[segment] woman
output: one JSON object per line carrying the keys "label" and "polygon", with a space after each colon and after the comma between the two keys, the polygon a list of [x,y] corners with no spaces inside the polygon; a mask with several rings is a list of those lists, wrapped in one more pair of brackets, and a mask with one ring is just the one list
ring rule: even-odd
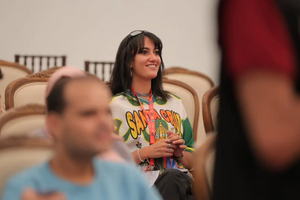
{"label": "woman", "polygon": [[[115,65],[110,82],[110,87],[114,96],[111,102],[111,106],[113,117],[116,123],[116,132],[123,137],[131,151],[136,163],[141,165],[142,170],[159,170],[163,172],[157,180],[155,184],[160,191],[164,199],[186,199],[186,194],[190,187],[190,179],[186,174],[174,169],[192,169],[192,155],[194,142],[193,137],[192,128],[183,105],[180,98],[163,90],[162,85],[162,76],[164,68],[164,64],[162,58],[162,43],[160,39],[152,33],[145,31],[133,31],[122,41],[117,52]],[[182,181],[187,182],[184,187]],[[173,181],[177,178],[179,180]]]}

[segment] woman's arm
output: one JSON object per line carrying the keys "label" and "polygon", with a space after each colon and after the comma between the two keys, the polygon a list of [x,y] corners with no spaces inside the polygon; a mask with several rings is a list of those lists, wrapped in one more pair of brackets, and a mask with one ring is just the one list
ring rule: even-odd
{"label": "woman's arm", "polygon": [[186,169],[191,170],[193,167],[194,162],[193,159],[193,154],[187,151],[185,151],[185,155],[183,159],[181,161],[182,164]]}
{"label": "woman's arm", "polygon": [[[147,147],[142,147],[144,148],[139,149],[139,153],[142,160],[144,160],[148,158],[147,155]],[[133,150],[132,154],[136,163],[136,164],[140,164],[141,162],[141,161],[138,156],[138,150],[134,151]]]}
{"label": "woman's arm", "polygon": [[[168,157],[172,156],[176,147],[176,145],[172,144],[171,143],[171,147],[167,139],[163,139],[157,142],[152,145],[145,147],[141,148],[139,151],[140,156],[142,160],[144,160],[148,158],[155,158]],[[133,154],[134,159],[137,164],[141,163],[140,159],[139,159],[137,150],[131,153]]]}

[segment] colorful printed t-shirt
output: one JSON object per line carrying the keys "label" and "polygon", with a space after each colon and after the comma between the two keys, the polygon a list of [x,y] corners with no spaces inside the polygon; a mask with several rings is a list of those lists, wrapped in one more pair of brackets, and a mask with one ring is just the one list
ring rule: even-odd
{"label": "colorful printed t-shirt", "polygon": [[[123,137],[131,152],[135,151],[144,147],[149,146],[150,142],[149,128],[145,116],[138,100],[129,89],[126,93],[122,93],[115,95],[111,101],[112,114],[116,125],[116,133]],[[185,150],[189,152],[194,151],[193,146],[194,144],[192,127],[180,98],[172,94],[169,100],[164,100],[158,97],[153,96],[155,121],[155,140],[156,142],[167,137],[167,131],[174,127],[175,134],[176,132],[185,140],[185,144],[188,148]],[[177,162],[173,157],[168,158],[159,158],[155,159],[155,169],[163,171],[166,169],[173,168],[180,169],[184,168],[181,163]],[[146,112],[149,117],[149,107],[148,100],[140,98],[140,100],[144,107]],[[140,166],[147,166],[150,162],[146,159]]]}

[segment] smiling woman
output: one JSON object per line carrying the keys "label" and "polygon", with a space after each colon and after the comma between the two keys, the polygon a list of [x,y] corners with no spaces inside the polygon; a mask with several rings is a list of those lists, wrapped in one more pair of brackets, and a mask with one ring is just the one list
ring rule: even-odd
{"label": "smiling woman", "polygon": [[162,83],[162,77],[164,66],[162,55],[162,43],[160,39],[150,32],[137,30],[130,33],[121,43],[118,50],[114,69],[111,78],[110,87],[114,96],[110,103],[113,117],[115,122],[117,134],[123,137],[127,145],[131,151],[136,163],[140,165],[143,172],[148,171],[157,170],[160,175],[154,184],[158,189],[165,200],[190,199],[192,195],[191,192],[191,180],[189,176],[181,171],[192,168],[192,155],[194,142],[192,128],[183,105],[180,98],[163,90]]}
{"label": "smiling woman", "polygon": [[126,92],[133,85],[140,81],[147,83],[147,90],[145,87],[145,91],[139,90],[136,87],[136,90],[142,93],[149,93],[152,87],[153,94],[160,96],[164,99],[170,97],[168,93],[162,89],[162,70],[164,70],[164,65],[163,60],[161,54],[163,46],[161,40],[155,35],[149,32],[145,31],[134,31],[124,38],[119,47],[116,57],[115,66],[112,73],[110,84],[110,86],[114,95],[122,92]]}

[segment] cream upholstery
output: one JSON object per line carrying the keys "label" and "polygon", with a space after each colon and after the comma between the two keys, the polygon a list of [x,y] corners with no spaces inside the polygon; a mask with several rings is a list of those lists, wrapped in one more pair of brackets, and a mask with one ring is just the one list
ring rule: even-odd
{"label": "cream upholstery", "polygon": [[[199,105],[197,108],[196,106],[198,99],[196,92],[190,87],[187,85],[179,81],[167,79],[168,80],[163,80],[163,86],[164,90],[168,91],[173,94],[181,98],[183,104],[191,124],[193,128],[193,130],[197,129],[197,125],[194,124],[196,124],[195,119],[196,116],[199,117]],[[194,133],[194,138],[196,138],[195,135]]]}
{"label": "cream upholstery", "polygon": [[3,79],[0,79],[0,94],[2,97],[3,103],[5,103],[5,90],[8,84],[13,81],[19,78],[24,77],[31,73],[31,71],[24,66],[19,65],[14,63],[9,63],[4,61],[0,61],[0,67],[3,74]]}
{"label": "cream upholstery", "polygon": [[2,115],[0,119],[0,138],[6,138],[12,136],[25,136],[30,134],[37,129],[44,127],[45,121],[45,107],[41,105],[26,105],[26,106],[9,110],[9,111]]}
{"label": "cream upholstery", "polygon": [[36,144],[28,145],[24,145],[16,144],[15,146],[7,147],[3,148],[0,142],[0,158],[1,162],[0,167],[0,198],[3,194],[5,185],[10,178],[14,175],[26,169],[39,164],[45,161],[50,159],[53,154],[53,152],[51,148],[47,147],[43,147],[41,146],[37,147],[33,146]]}
{"label": "cream upholstery", "polygon": [[[166,70],[166,74],[165,76],[170,79],[177,80],[185,83],[193,88],[196,92],[198,96],[199,100],[200,112],[201,113],[202,113],[202,108],[201,104],[204,93],[214,86],[214,85],[211,79],[204,75],[198,72],[188,71],[190,70],[179,68],[174,68],[174,70],[173,71],[171,67]],[[198,121],[198,125],[197,138],[201,140],[205,140],[206,134],[204,127],[202,115],[200,113],[199,118]]]}
{"label": "cream upholstery", "polygon": [[6,96],[6,108],[8,109],[14,107],[16,108],[21,107],[28,104],[40,104],[44,105],[45,103],[45,93],[47,84],[49,79],[51,75],[47,74],[37,73],[26,77],[20,78],[12,82],[7,86],[5,94]]}
{"label": "cream upholstery", "polygon": [[194,194],[195,200],[206,200],[210,199],[210,195],[212,192],[213,180],[213,176],[215,161],[215,155],[216,149],[215,147],[216,135],[215,133],[211,133],[209,134],[208,134],[204,141],[198,142],[202,144],[201,145],[197,147],[194,153],[194,168],[193,172],[194,182],[193,189],[194,187]]}
{"label": "cream upholstery", "polygon": [[48,82],[32,82],[34,83],[29,83],[25,85],[22,86],[15,91],[14,96],[14,107],[20,107],[29,104],[33,103],[40,104],[45,104],[45,94],[47,83]]}
{"label": "cream upholstery", "polygon": [[208,185],[209,187],[208,188],[212,193],[213,183],[213,176],[215,160],[215,149],[212,150],[212,151],[208,153],[205,163],[205,169]]}
{"label": "cream upholstery", "polygon": [[21,117],[14,119],[11,120],[4,125],[1,130],[0,135],[1,138],[12,136],[29,135],[34,131],[39,128],[44,127],[45,123],[45,115],[34,115],[30,116],[27,116]]}

